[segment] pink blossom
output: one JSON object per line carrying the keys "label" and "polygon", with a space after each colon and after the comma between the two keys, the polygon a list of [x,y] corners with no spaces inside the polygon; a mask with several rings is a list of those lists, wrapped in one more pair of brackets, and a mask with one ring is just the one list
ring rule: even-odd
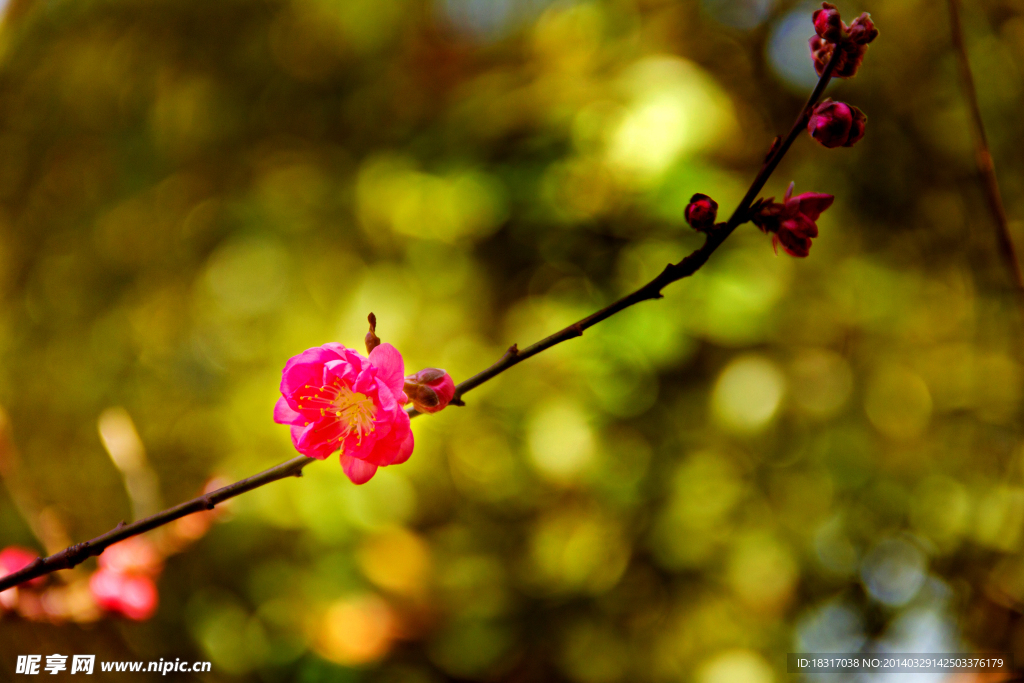
{"label": "pink blossom", "polygon": [[795,257],[807,257],[811,245],[811,239],[818,236],[818,229],[815,222],[824,211],[832,204],[834,196],[821,193],[805,193],[795,196],[791,196],[795,184],[791,183],[785,194],[784,203],[775,203],[772,198],[759,200],[751,208],[751,219],[762,231],[773,235],[773,248],[781,244],[785,252]]}
{"label": "pink blossom", "polygon": [[[9,546],[0,551],[0,577],[14,573],[28,565],[32,564],[37,558],[37,554],[29,549],[17,546]],[[45,581],[45,577],[41,576],[29,581],[27,585],[34,586],[39,586]]]}
{"label": "pink blossom", "polygon": [[411,399],[416,410],[422,413],[435,413],[446,407],[455,396],[456,386],[450,375],[446,371],[436,368],[427,368],[405,378],[404,390]]}
{"label": "pink blossom", "polygon": [[147,576],[123,573],[109,569],[101,568],[90,577],[89,583],[90,591],[98,606],[105,610],[122,614],[133,620],[144,620],[150,618],[155,612],[158,602],[158,593],[153,580]]}
{"label": "pink blossom", "polygon": [[401,355],[392,345],[384,343],[373,348],[368,358],[336,342],[304,351],[288,360],[283,370],[280,398],[275,407],[274,418],[277,423],[291,425],[291,436],[295,448],[304,455],[323,460],[339,449],[344,471],[355,484],[362,484],[372,478],[378,467],[406,462],[412,452],[414,443],[408,414],[400,407],[409,400],[404,391],[404,363]]}

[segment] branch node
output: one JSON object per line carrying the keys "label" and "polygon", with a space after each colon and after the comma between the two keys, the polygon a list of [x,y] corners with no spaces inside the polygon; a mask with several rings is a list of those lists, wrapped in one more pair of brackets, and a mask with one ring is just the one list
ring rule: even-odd
{"label": "branch node", "polygon": [[67,569],[71,569],[79,564],[89,557],[88,549],[90,542],[86,541],[81,543],[73,545],[65,551],[64,563]]}
{"label": "branch node", "polygon": [[568,328],[571,332],[573,337],[579,337],[583,336],[584,329],[580,323],[575,323]]}
{"label": "branch node", "polygon": [[501,361],[504,361],[513,358],[517,357],[519,354],[519,350],[517,344],[513,343],[506,351],[502,356]]}
{"label": "branch node", "polygon": [[202,504],[206,510],[213,510],[215,507],[215,503],[208,494],[201,497]]}
{"label": "branch node", "polygon": [[449,403],[449,405],[453,405],[463,407],[467,404],[459,397],[454,397]]}

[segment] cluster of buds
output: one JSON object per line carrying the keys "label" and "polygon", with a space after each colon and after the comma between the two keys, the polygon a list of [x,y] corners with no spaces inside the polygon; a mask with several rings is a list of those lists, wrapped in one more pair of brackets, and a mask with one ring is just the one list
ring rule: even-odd
{"label": "cluster of buds", "polygon": [[839,78],[850,78],[854,76],[863,60],[868,44],[877,37],[878,32],[868,14],[864,13],[848,26],[842,21],[836,6],[824,1],[821,8],[813,13],[813,21],[816,34],[809,41],[813,61],[817,74],[821,76],[836,50],[840,53],[832,75]]}
{"label": "cluster of buds", "polygon": [[[821,193],[804,193],[793,197],[792,182],[780,204],[772,198],[759,199],[750,206],[746,218],[772,237],[773,248],[777,251],[779,244],[787,254],[796,257],[807,257],[813,240],[818,234],[817,219],[833,202],[834,196]],[[816,72],[822,76],[833,55],[839,50],[832,76],[847,78],[854,76],[862,61],[868,45],[879,35],[868,14],[864,13],[847,27],[835,6],[823,1],[822,8],[813,12],[812,19],[816,35],[809,40]],[[811,137],[826,148],[850,147],[864,137],[867,118],[860,109],[846,103],[825,99],[807,113],[807,129]],[[714,200],[704,194],[694,194],[685,210],[685,219],[696,230],[707,233],[714,228],[718,205]],[[779,151],[778,137],[766,159],[766,165]]]}

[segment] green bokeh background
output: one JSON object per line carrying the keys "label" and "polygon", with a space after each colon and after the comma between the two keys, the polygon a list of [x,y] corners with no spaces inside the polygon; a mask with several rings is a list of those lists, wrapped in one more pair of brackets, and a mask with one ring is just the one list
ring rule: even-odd
{"label": "green bokeh background", "polygon": [[[885,646],[896,652],[1007,650],[1024,662],[1024,441],[1021,324],[979,189],[943,3],[918,0],[839,2],[846,19],[869,10],[881,32],[857,78],[828,91],[868,113],[867,137],[853,149],[826,150],[802,135],[765,190],[778,198],[788,186],[836,195],[807,260],[773,255],[769,238],[745,225],[692,277],[468,394],[467,406],[416,419],[413,458],[355,488],[333,460],[239,498],[203,538],[165,561],[158,613],[149,621],[35,622],[8,613],[0,622],[0,670],[12,675],[17,654],[96,654],[99,659],[210,659],[209,681],[680,681],[758,683],[787,680],[785,652]],[[401,349],[408,370],[443,366],[459,381],[493,363],[511,342],[525,346],[628,292],[701,244],[681,216],[693,192],[711,194],[728,214],[742,195],[775,134],[787,130],[814,80],[806,50],[812,6],[768,0],[216,0],[12,0],[0,32],[0,403],[6,421],[0,542],[50,550],[100,534],[141,508],[192,498],[212,475],[240,479],[294,455],[286,429],[271,422],[281,368],[290,355],[332,340],[358,348],[373,310],[381,337]],[[966,35],[1009,215],[1024,218],[1021,114],[1024,8],[1017,0],[983,0],[965,8]],[[128,415],[145,449],[146,486],[130,495],[97,430],[101,415]],[[94,561],[53,581],[82,581]]]}

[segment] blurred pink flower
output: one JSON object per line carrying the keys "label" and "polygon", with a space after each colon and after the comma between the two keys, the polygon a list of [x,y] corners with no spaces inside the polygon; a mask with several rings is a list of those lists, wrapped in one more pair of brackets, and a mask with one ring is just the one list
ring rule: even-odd
{"label": "blurred pink flower", "polygon": [[784,203],[775,203],[772,198],[758,200],[751,208],[751,219],[762,231],[773,235],[773,248],[781,244],[785,252],[795,257],[807,257],[811,245],[811,239],[818,236],[818,229],[815,222],[824,211],[831,206],[834,199],[832,195],[820,193],[805,193],[795,196],[791,195],[795,184],[791,183],[784,196]]}
{"label": "blurred pink flower", "polygon": [[157,576],[162,569],[162,558],[150,540],[143,536],[134,536],[108,547],[98,558],[100,568],[124,574],[133,574]]}
{"label": "blurred pink flower", "polygon": [[282,371],[281,394],[274,411],[275,422],[290,425],[293,444],[301,454],[323,460],[340,448],[342,466],[347,476],[356,484],[366,483],[379,467],[405,462],[411,454],[414,444],[409,417],[401,406],[409,401],[404,391],[404,362],[399,352],[390,344],[380,344],[371,351],[368,358],[335,342],[303,351],[289,360]]}
{"label": "blurred pink flower", "polygon": [[446,407],[454,397],[456,390],[455,382],[446,371],[435,368],[427,368],[405,378],[404,390],[409,397],[417,411],[424,413],[435,413]]}
{"label": "blurred pink flower", "polygon": [[[34,562],[38,554],[31,550],[17,546],[9,546],[0,551],[0,577],[6,576],[13,573]],[[27,585],[34,586],[38,586],[44,583],[46,576],[41,576],[29,581]]]}
{"label": "blurred pink flower", "polygon": [[153,580],[147,576],[123,573],[109,569],[101,568],[90,577],[89,585],[92,595],[98,606],[105,610],[122,614],[132,620],[144,620],[149,618],[155,613],[158,603],[158,593]]}

